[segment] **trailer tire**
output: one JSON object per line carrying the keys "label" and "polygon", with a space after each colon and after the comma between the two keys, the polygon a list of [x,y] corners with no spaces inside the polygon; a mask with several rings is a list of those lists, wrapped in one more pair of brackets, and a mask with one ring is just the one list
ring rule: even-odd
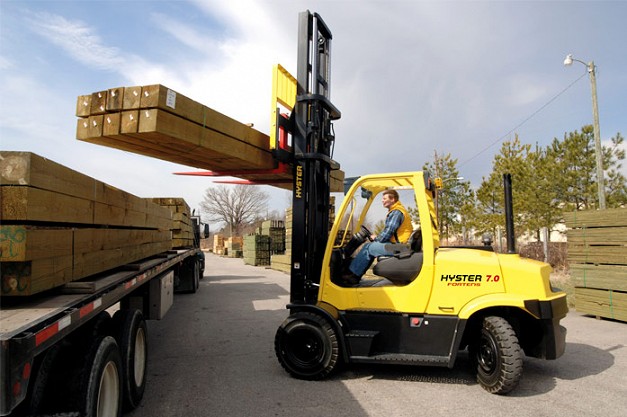
{"label": "trailer tire", "polygon": [[278,359],[283,368],[294,377],[306,380],[317,380],[326,377],[335,369],[339,359],[339,344],[336,332],[326,319],[317,314],[309,312],[298,312],[289,316],[278,329],[275,338],[275,352]]}
{"label": "trailer tire", "polygon": [[498,316],[489,316],[484,318],[483,323],[478,340],[470,346],[470,357],[477,374],[477,381],[487,391],[494,394],[506,394],[517,386],[522,376],[523,356],[515,331],[506,319]]}
{"label": "trailer tire", "polygon": [[110,336],[101,336],[96,339],[89,349],[85,358],[84,366],[80,371],[75,401],[81,416],[90,417],[117,417],[121,415],[122,408],[121,373],[122,367],[119,349],[115,339]]}
{"label": "trailer tire", "polygon": [[124,412],[134,410],[140,403],[144,394],[146,383],[148,349],[147,338],[147,326],[142,314],[139,310],[134,309],[124,310],[117,311],[114,316],[113,321],[116,331],[115,337],[118,343],[122,362],[122,378],[123,408]]}

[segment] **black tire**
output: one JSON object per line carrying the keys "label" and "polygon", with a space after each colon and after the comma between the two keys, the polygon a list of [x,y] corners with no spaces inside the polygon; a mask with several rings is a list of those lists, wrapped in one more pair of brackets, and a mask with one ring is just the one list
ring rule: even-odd
{"label": "black tire", "polygon": [[196,293],[199,287],[199,283],[200,269],[199,264],[196,260],[189,257],[184,262],[184,263],[179,270],[179,275],[178,292],[183,293]]}
{"label": "black tire", "polygon": [[275,352],[279,361],[285,370],[296,378],[308,380],[317,380],[326,377],[337,367],[339,355],[339,345],[336,333],[326,319],[316,314],[307,312],[299,312],[289,316],[278,329],[275,338]]}
{"label": "black tire", "polygon": [[196,293],[199,287],[202,271],[201,273],[201,269],[200,262],[196,261],[198,262],[195,262],[194,273],[194,281],[192,293]]}
{"label": "black tire", "polygon": [[505,394],[516,388],[522,376],[523,356],[516,334],[506,319],[495,315],[484,318],[478,341],[470,346],[470,356],[477,373],[477,382],[487,391],[494,394]]}
{"label": "black tire", "polygon": [[75,402],[81,416],[90,417],[117,417],[121,415],[122,408],[121,373],[122,367],[119,349],[115,339],[110,336],[101,336],[94,341],[89,350],[77,381],[77,386]]}
{"label": "black tire", "polygon": [[126,412],[135,409],[140,403],[144,394],[146,383],[148,349],[147,338],[147,326],[142,314],[139,310],[133,309],[127,310],[120,310],[114,314],[113,322],[115,327],[113,331],[118,344],[122,361],[122,376],[123,410]]}

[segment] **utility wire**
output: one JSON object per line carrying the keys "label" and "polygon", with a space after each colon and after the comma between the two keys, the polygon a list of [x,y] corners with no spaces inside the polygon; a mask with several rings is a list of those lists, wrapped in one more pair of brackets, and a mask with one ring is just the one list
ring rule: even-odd
{"label": "utility wire", "polygon": [[493,142],[473,156],[466,160],[461,163],[458,167],[461,167],[485,152],[496,144],[504,139],[527,122],[544,109],[548,106],[559,97],[563,94],[582,78],[588,74],[585,72],[557,94],[553,97],[546,103],[517,125],[502,136]]}

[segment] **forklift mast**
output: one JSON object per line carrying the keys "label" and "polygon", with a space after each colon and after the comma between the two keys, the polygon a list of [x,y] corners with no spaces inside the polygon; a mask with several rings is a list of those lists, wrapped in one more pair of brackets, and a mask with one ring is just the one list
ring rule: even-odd
{"label": "forklift mast", "polygon": [[329,229],[330,169],[339,169],[339,164],[332,160],[334,137],[331,121],[341,118],[341,112],[330,102],[330,74],[332,33],[318,14],[306,11],[299,14],[298,54],[296,103],[290,117],[290,131],[292,135],[293,190],[293,226],[291,280],[291,302],[313,304],[317,299],[321,270]]}

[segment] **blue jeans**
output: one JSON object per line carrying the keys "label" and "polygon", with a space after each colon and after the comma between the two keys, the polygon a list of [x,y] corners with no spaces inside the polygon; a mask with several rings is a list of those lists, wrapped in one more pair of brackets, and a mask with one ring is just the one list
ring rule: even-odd
{"label": "blue jeans", "polygon": [[388,255],[393,255],[393,253],[385,250],[385,245],[390,242],[381,243],[383,242],[370,242],[365,244],[355,258],[351,262],[349,269],[352,273],[360,277],[366,272],[376,257]]}

